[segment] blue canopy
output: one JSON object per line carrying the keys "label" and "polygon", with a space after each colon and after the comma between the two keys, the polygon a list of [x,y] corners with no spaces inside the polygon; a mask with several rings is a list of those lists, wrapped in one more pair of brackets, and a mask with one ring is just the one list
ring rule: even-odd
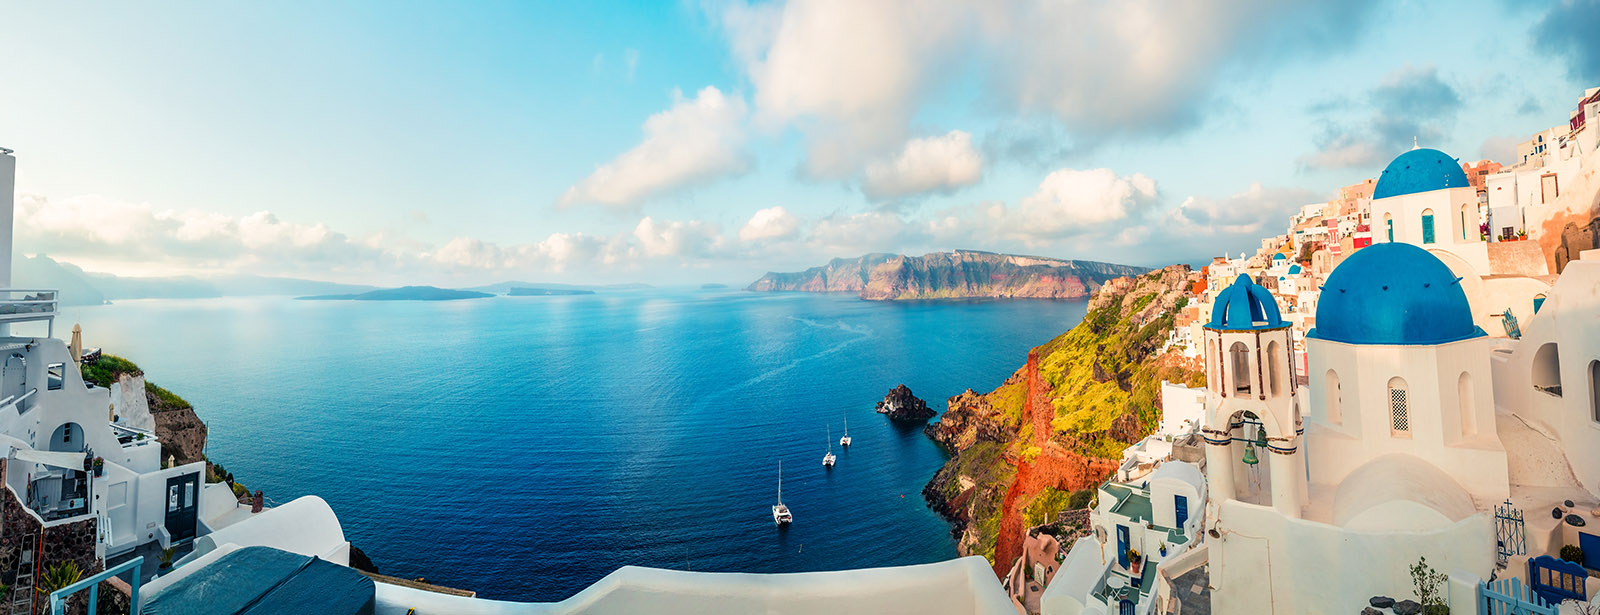
{"label": "blue canopy", "polygon": [[374,581],[353,569],[320,559],[266,547],[255,546],[242,548],[227,554],[201,569],[177,581],[146,601],[141,612],[150,615],[193,615],[313,613],[337,615],[374,615],[376,602]]}

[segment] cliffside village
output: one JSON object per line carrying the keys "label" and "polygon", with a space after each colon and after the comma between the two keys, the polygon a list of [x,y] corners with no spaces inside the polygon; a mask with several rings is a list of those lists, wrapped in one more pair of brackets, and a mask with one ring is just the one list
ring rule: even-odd
{"label": "cliffside village", "polygon": [[[905,567],[776,575],[692,572],[624,567],[563,602],[543,604],[490,601],[355,573],[339,521],[324,501],[310,495],[276,507],[207,480],[204,460],[166,458],[134,380],[121,380],[116,391],[83,381],[81,345],[54,338],[55,291],[6,289],[1,293],[0,460],[0,612],[34,613],[73,602],[90,612],[119,599],[131,612],[512,613],[1042,613],[1046,615],[1188,613],[1422,613],[1567,613],[1600,589],[1588,580],[1600,563],[1600,489],[1600,251],[1596,245],[1600,208],[1600,87],[1586,91],[1566,121],[1523,142],[1516,160],[1464,162],[1425,146],[1398,153],[1379,177],[1343,188],[1334,200],[1305,206],[1253,254],[1218,258],[1191,276],[1196,300],[1183,308],[1166,348],[1204,362],[1205,388],[1163,384],[1160,428],[1128,449],[1089,509],[1062,520],[1083,530],[1062,538],[1030,527],[1022,555],[1001,583],[979,556]],[[0,277],[9,286],[15,158],[0,150]],[[69,563],[82,573],[66,584],[55,577]]]}

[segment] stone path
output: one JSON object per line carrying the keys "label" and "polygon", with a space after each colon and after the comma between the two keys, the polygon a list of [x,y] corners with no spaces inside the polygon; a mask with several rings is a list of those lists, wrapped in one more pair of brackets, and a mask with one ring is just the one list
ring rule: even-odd
{"label": "stone path", "polygon": [[1174,592],[1180,603],[1179,615],[1211,615],[1211,606],[1209,588],[1209,575],[1206,566],[1200,566],[1180,576],[1173,581]]}

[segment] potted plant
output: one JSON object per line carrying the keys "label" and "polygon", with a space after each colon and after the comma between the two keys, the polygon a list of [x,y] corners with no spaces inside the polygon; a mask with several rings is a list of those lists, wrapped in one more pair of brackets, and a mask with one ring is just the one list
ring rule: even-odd
{"label": "potted plant", "polygon": [[162,550],[159,556],[159,568],[162,570],[170,569],[172,565],[175,552],[173,548],[169,547]]}
{"label": "potted plant", "polygon": [[1517,237],[1518,241],[1526,239],[1526,230],[1518,230]]}
{"label": "potted plant", "polygon": [[101,457],[95,457],[93,461],[93,472],[95,477],[102,477],[104,474],[104,459]]}
{"label": "potted plant", "polygon": [[1163,540],[1159,545],[1159,552],[1161,556],[1165,557],[1167,554],[1167,546]]}

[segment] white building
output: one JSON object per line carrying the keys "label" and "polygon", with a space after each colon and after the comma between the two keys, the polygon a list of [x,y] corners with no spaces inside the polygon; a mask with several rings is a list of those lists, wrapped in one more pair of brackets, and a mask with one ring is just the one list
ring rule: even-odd
{"label": "white building", "polygon": [[1158,576],[1165,563],[1185,553],[1199,541],[1207,491],[1204,477],[1197,466],[1179,461],[1167,461],[1146,476],[1132,482],[1108,482],[1099,487],[1096,504],[1089,515],[1094,537],[1083,537],[1075,543],[1054,580],[1041,599],[1041,611],[1050,615],[1098,615],[1135,613],[1141,615],[1154,613],[1164,597],[1159,592]]}
{"label": "white building", "polygon": [[1417,148],[1405,153],[1393,160],[1379,177],[1370,206],[1373,225],[1373,242],[1402,242],[1452,253],[1480,272],[1488,272],[1490,268],[1486,241],[1481,237],[1479,207],[1477,193],[1456,160],[1437,150]]}

